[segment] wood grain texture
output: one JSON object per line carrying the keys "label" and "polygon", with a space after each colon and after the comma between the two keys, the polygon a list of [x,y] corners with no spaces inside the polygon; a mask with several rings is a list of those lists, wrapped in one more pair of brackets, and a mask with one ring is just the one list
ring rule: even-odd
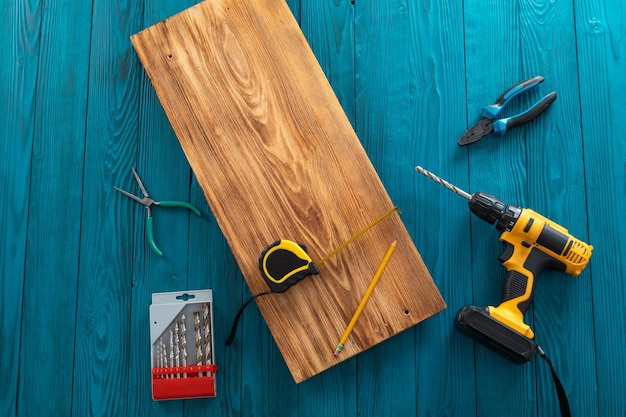
{"label": "wood grain texture", "polygon": [[[258,257],[262,249],[280,237],[306,243],[312,257],[317,260],[389,209],[393,205],[286,4],[256,1],[242,4],[226,0],[218,2],[205,2],[135,35],[132,40],[188,159],[253,294],[267,289],[258,271]],[[284,294],[259,298],[258,304],[295,381],[300,382],[338,363],[331,352],[391,240],[398,239],[399,245],[385,275],[371,301],[340,360],[344,360],[412,326],[444,308],[444,304],[401,220],[395,214],[325,265],[320,276],[305,280]],[[298,309],[298,320],[293,319],[293,310]]]}
{"label": "wood grain texture", "polygon": [[[275,415],[279,417],[286,417],[297,414],[301,397],[301,387],[293,383],[280,383],[280,390],[259,388],[273,386],[273,381],[289,381],[291,377],[285,362],[278,348],[257,307],[248,308],[239,327],[235,344],[225,350],[239,349],[242,358],[240,367],[242,390],[241,400],[243,416],[253,416],[255,411],[265,415]],[[236,303],[231,304],[224,310],[227,317],[231,320],[224,335],[228,335],[234,314],[233,306],[237,307],[241,305],[253,295],[239,272],[234,283],[243,285],[242,298]],[[293,0],[288,2],[295,19],[301,16],[301,1]],[[316,381],[316,377],[307,381]]]}
{"label": "wood grain texture", "polygon": [[[341,105],[345,114],[354,126],[355,114],[355,85],[354,76],[355,72],[354,15],[354,4],[349,0],[344,0],[329,2],[314,0],[303,0],[297,9],[290,3],[290,8],[297,19],[304,35]],[[289,411],[291,416],[297,413],[304,416],[309,415],[356,415],[357,405],[356,395],[358,384],[359,357],[356,356],[297,386],[296,392],[288,388],[288,395],[298,400],[288,402],[294,405],[294,409]],[[258,401],[265,402],[264,394],[261,392],[257,395]]]}

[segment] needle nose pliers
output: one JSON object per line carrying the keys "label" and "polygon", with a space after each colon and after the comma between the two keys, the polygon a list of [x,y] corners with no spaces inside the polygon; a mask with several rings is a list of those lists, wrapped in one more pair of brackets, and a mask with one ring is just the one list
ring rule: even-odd
{"label": "needle nose pliers", "polygon": [[532,120],[538,116],[554,102],[556,98],[556,92],[553,91],[540,100],[529,109],[514,116],[495,120],[503,109],[512,99],[534,87],[544,81],[543,76],[537,76],[516,84],[504,91],[494,104],[483,107],[482,114],[482,119],[478,121],[475,125],[466,130],[459,140],[458,145],[462,146],[474,143],[492,132],[500,136],[504,135],[509,128],[522,125]]}
{"label": "needle nose pliers", "polygon": [[153,251],[159,256],[163,256],[163,254],[156,244],[154,240],[153,225],[151,211],[152,204],[164,207],[177,207],[186,208],[192,211],[198,216],[202,215],[201,211],[196,207],[189,203],[178,201],[157,201],[151,198],[134,167],[131,167],[134,176],[144,196],[143,198],[138,197],[115,186],[113,188],[128,197],[145,206],[147,212],[146,227],[146,231],[149,244]]}

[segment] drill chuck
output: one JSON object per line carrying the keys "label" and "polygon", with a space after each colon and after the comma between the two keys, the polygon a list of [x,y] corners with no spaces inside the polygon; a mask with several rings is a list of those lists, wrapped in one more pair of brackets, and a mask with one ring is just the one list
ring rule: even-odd
{"label": "drill chuck", "polygon": [[515,224],[520,215],[521,211],[519,207],[508,205],[491,195],[481,192],[477,192],[472,195],[468,202],[469,207],[472,213],[492,225],[497,222],[496,227],[498,231],[502,232],[511,230]]}
{"label": "drill chuck", "polygon": [[485,193],[477,192],[472,195],[468,202],[468,205],[471,211],[483,220],[492,225],[500,220],[501,215],[504,213],[505,205],[504,203],[495,197]]}

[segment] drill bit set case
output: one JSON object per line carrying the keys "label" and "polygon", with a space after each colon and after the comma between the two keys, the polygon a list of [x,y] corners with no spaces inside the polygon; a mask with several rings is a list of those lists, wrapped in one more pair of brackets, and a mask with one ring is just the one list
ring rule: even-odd
{"label": "drill bit set case", "polygon": [[150,323],[152,394],[154,400],[182,399],[208,397],[216,397],[215,374],[217,367],[214,360],[213,315],[213,299],[211,290],[200,290],[196,291],[157,293],[152,295],[152,303],[149,310]]}

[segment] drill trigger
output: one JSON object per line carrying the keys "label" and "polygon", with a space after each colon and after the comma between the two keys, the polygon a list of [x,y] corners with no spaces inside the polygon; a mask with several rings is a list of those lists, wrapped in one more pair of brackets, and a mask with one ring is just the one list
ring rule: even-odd
{"label": "drill trigger", "polygon": [[502,263],[506,262],[508,260],[513,256],[514,250],[514,245],[513,245],[506,241],[503,241],[504,247],[504,251],[498,258],[498,260]]}

